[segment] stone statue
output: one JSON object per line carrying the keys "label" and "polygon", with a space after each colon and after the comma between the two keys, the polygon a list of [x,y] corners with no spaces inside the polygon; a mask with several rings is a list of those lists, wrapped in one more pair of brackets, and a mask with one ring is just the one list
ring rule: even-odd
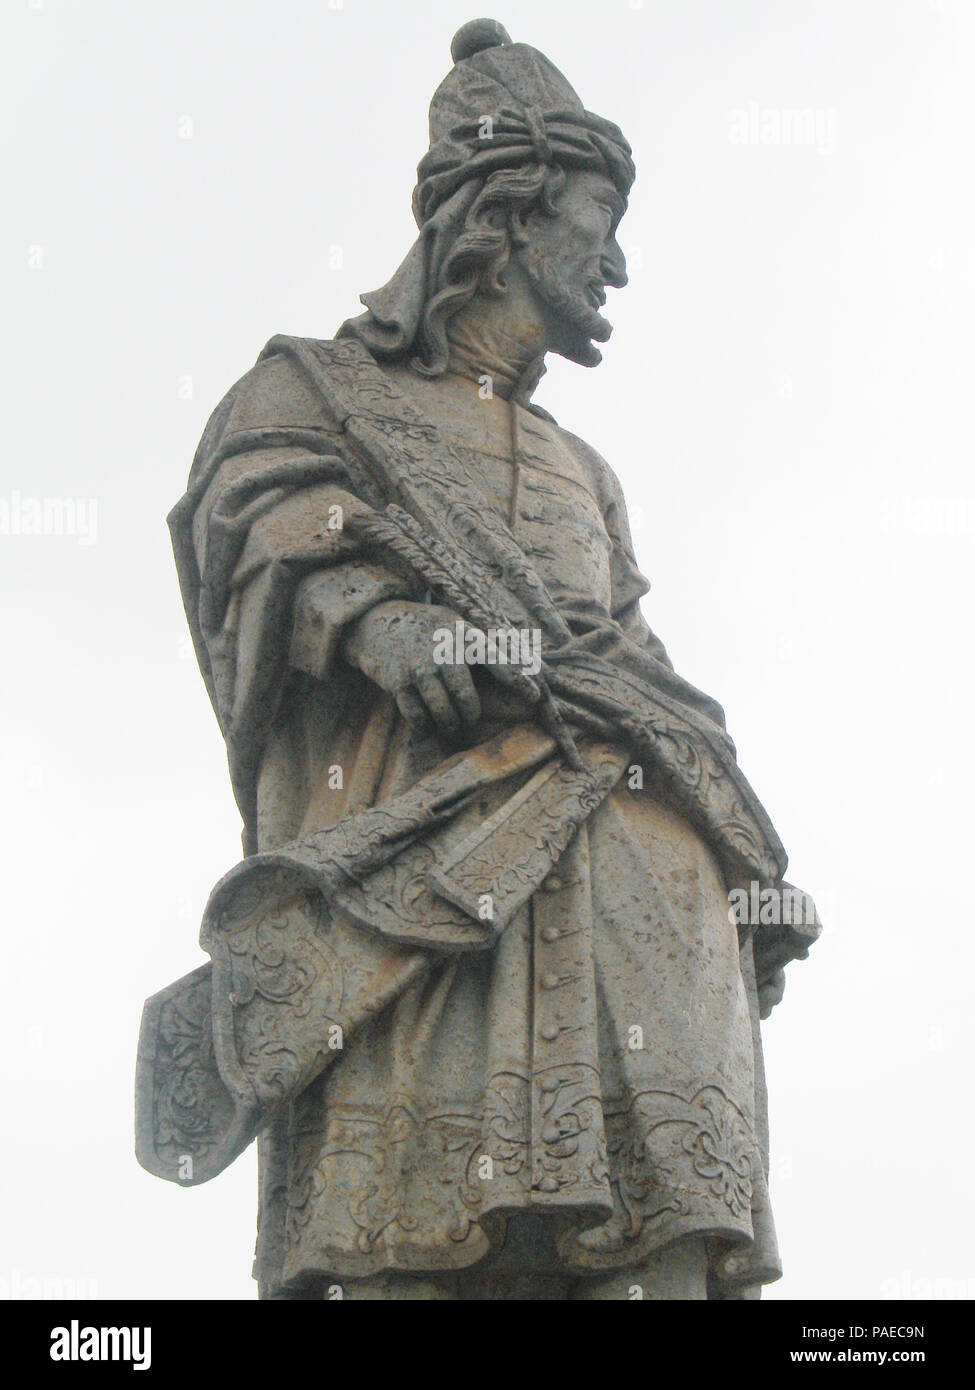
{"label": "stone statue", "polygon": [[621,488],[605,461],[530,401],[548,351],[593,367],[612,328],[599,310],[627,276],[615,235],[635,173],[630,148],[616,125],[589,112],[550,61],[490,20],[473,20],[453,39],[453,68],[434,95],[413,204],[421,234],[397,273],[331,341],[276,337],[212,415],[170,523],[189,625],[225,741],[246,855],[214,888],[201,927],[210,962],[146,1003],[137,1089],[138,1158],[154,1174],[189,1185],[211,1179],[257,1137],[260,1181],[256,1274],[262,1298],[463,1299],[753,1298],[780,1270],[767,1193],[766,1106],[758,1021],[781,996],[783,964],[804,954],[820,927],[730,909],[783,894],[784,850],[737,762],[720,705],[680,678],[639,610],[648,585],[636,565]]}

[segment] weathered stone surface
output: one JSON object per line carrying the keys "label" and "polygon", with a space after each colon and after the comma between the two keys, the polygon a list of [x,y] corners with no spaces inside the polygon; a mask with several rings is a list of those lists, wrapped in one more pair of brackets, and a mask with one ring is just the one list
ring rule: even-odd
{"label": "weathered stone surface", "polygon": [[257,1137],[261,1168],[257,1276],[265,1297],[435,1298],[644,1298],[748,1298],[780,1271],[767,1193],[766,1109],[758,1022],[781,996],[783,965],[806,952],[819,923],[775,915],[787,859],[767,816],[738,766],[720,706],[679,677],[638,607],[648,586],[636,565],[620,487],[604,460],[530,402],[548,351],[592,367],[608,334],[604,289],[627,283],[616,231],[635,174],[620,130],[590,112],[543,55],[480,19],[454,37],[455,66],[435,95],[413,206],[421,234],[398,272],[332,340],[273,339],[211,417],[171,525],[188,620],[224,738],[244,827],[245,858],[213,890],[200,936],[212,962],[147,1002],[139,1053],[138,1158],[153,1173],[186,1184],[209,1180]]}

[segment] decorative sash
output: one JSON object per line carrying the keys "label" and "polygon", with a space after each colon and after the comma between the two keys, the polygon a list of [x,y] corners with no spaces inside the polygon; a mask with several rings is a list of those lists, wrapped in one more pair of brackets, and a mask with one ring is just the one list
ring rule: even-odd
{"label": "decorative sash", "polygon": [[[737,763],[728,734],[694,708],[654,685],[649,666],[644,680],[591,653],[572,650],[572,634],[532,562],[433,421],[423,414],[381,369],[364,346],[353,339],[325,341],[280,336],[270,340],[263,355],[285,354],[297,363],[343,431],[353,460],[373,478],[388,502],[364,533],[390,563],[404,565],[477,627],[489,616],[496,627],[538,626],[544,635],[538,711],[554,706],[554,718],[546,725],[572,766],[579,766],[561,735],[566,718],[604,739],[621,740],[664,775],[679,805],[716,851],[730,880],[745,877],[773,887],[786,872],[787,855],[765,811]],[[415,556],[418,545],[426,550],[427,564]],[[515,672],[515,668],[497,666],[494,673]]]}

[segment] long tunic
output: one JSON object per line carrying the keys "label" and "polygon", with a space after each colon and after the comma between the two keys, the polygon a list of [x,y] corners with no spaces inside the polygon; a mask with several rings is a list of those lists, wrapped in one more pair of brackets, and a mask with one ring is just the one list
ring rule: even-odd
{"label": "long tunic", "polygon": [[[454,958],[406,989],[262,1135],[259,1276],[266,1292],[299,1289],[316,1277],[352,1278],[385,1270],[459,1269],[498,1255],[510,1217],[531,1212],[551,1222],[550,1256],[561,1271],[633,1267],[677,1236],[702,1233],[711,1239],[715,1272],[748,1283],[776,1276],[777,1262],[767,1217],[752,1018],[722,871],[701,837],[642,777],[624,779],[580,829],[564,857],[489,954]],[[455,408],[438,422],[539,570],[559,609],[579,622],[594,614],[620,620],[654,645],[636,606],[647,586],[632,560],[621,499],[604,465],[551,423],[516,405],[477,403],[473,412]],[[315,707],[324,692],[304,687],[282,712],[262,764],[257,805],[262,850],[348,815],[350,795],[369,805],[391,797],[444,756],[434,741],[417,743],[382,694],[351,670],[341,671],[352,719],[323,737]],[[328,585],[390,596],[389,578],[351,562]],[[343,788],[328,789],[330,767],[342,767]],[[355,937],[357,926],[336,909],[340,929]],[[486,816],[505,792],[498,791],[481,806]],[[464,382],[454,400],[472,399]],[[436,410],[444,391],[424,403]]]}
{"label": "long tunic", "polygon": [[[319,909],[313,950],[342,1019],[344,1001],[368,999],[332,1057],[279,1105],[266,1105],[260,1143],[260,1204],[256,1272],[263,1297],[305,1296],[321,1284],[394,1271],[447,1271],[515,1261],[513,1232],[533,1222],[527,1266],[541,1273],[636,1269],[664,1245],[688,1235],[707,1239],[714,1288],[728,1291],[774,1279],[779,1271],[766,1188],[765,1098],[752,956],[728,913],[728,868],[650,766],[632,766],[570,837],[557,863],[488,951],[424,952],[364,928],[372,910],[418,930],[433,911],[421,853],[408,874],[382,869],[369,880],[370,912],[358,912],[354,893]],[[198,652],[227,740],[249,851],[267,855],[391,802],[442,766],[455,748],[409,731],[390,698],[341,658],[348,626],[377,602],[423,596],[398,571],[326,527],[336,505],[353,514],[362,499],[338,483],[295,480],[307,453],[343,452],[343,426],[282,355],[271,352],[218,409],[200,451],[208,466],[173,525]],[[649,586],[636,567],[619,483],[597,454],[542,414],[498,400],[483,406],[468,381],[414,386],[418,400],[535,567],[574,635],[622,634],[667,673],[670,661],[640,614],[639,599]],[[485,712],[468,741],[477,747],[524,726],[525,711],[496,698],[489,673],[476,672]],[[493,816],[531,776],[532,764],[513,765],[487,781],[464,815],[468,826]],[[220,500],[237,481],[279,469],[290,484],[227,517]],[[265,928],[259,955],[269,981],[277,963],[274,932],[289,929],[287,908]],[[546,843],[544,799],[531,835]],[[232,563],[218,560],[233,531]],[[280,596],[282,565],[295,581]],[[231,577],[207,587],[215,567]]]}

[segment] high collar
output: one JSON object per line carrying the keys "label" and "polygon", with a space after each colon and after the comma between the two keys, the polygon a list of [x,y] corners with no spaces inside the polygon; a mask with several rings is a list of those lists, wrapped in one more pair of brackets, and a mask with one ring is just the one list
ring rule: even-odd
{"label": "high collar", "polygon": [[482,378],[488,376],[493,395],[526,404],[544,371],[543,356],[514,336],[462,310],[448,321],[446,332],[449,346],[449,371],[482,384]]}

